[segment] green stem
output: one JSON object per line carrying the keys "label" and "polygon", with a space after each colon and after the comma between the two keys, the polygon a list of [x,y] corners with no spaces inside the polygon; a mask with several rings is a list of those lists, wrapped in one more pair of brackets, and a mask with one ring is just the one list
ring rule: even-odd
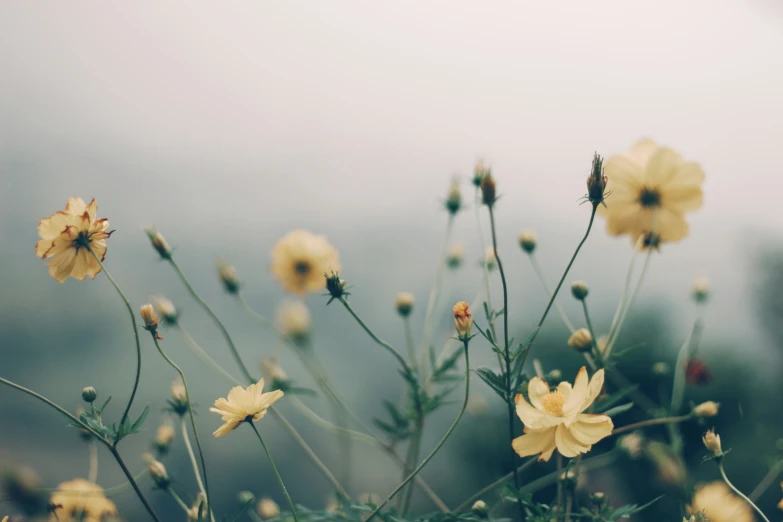
{"label": "green stem", "polygon": [[167,260],[175,270],[178,275],[193,299],[197,301],[202,308],[213,321],[221,332],[234,358],[242,373],[248,381],[252,383],[256,382],[243,362],[233,341],[226,327],[207,304],[204,300],[194,289],[187,278],[173,259],[172,257],[168,257]]}
{"label": "green stem", "polygon": [[718,464],[721,475],[723,479],[730,488],[740,497],[750,504],[755,511],[759,514],[764,521],[769,522],[769,520],[754,502],[733,485],[728,478],[725,472],[723,464],[723,459],[722,457],[718,459]]}
{"label": "green stem", "polygon": [[182,325],[178,324],[177,326],[179,330],[192,350],[205,362],[217,372],[224,376],[228,380],[238,385],[243,385],[240,381],[233,376],[221,366],[202,348]]}
{"label": "green stem", "polygon": [[[471,507],[476,501],[481,499],[484,495],[501,486],[509,480],[513,478],[513,472],[509,472],[509,473],[480,490],[454,509],[455,514]],[[537,462],[537,457],[532,457],[517,468],[517,472],[521,472],[523,471]]]}
{"label": "green stem", "polygon": [[280,474],[269,451],[260,434],[260,433],[252,422],[248,422],[248,423],[256,434],[267,456],[276,477],[289,504],[294,521],[298,521],[295,507],[288,492]]}
{"label": "green stem", "polygon": [[169,487],[166,491],[186,513],[189,513],[190,509],[189,507],[182,499],[173,489],[174,488]]}
{"label": "green stem", "polygon": [[558,451],[557,458],[557,471],[558,475],[556,501],[558,509],[558,519],[561,513],[563,513],[563,482],[562,478],[563,474],[563,459],[562,455]]}
{"label": "green stem", "polygon": [[175,362],[168,357],[161,347],[155,332],[151,332],[151,336],[156,347],[159,352],[169,365],[176,370],[182,380],[185,390],[188,403],[188,411],[197,447],[199,452],[204,482],[204,492],[206,499],[206,504],[210,513],[212,510],[212,505],[210,501],[208,479],[204,453],[202,449],[195,421],[192,405],[193,404],[184,373]]}
{"label": "green stem", "polygon": [[97,441],[93,439],[89,443],[89,462],[88,481],[93,483],[97,483],[98,469],[98,452]]}
{"label": "green stem", "polygon": [[[104,489],[104,495],[108,497],[118,494],[126,490],[130,484],[127,480],[121,484],[115,486],[109,487]],[[134,480],[138,481],[149,472],[146,468],[134,476]]]}
{"label": "green stem", "polygon": [[414,343],[410,321],[409,317],[407,316],[403,318],[404,330],[408,355],[411,365],[414,370],[417,368],[417,360],[416,356]]}
{"label": "green stem", "polygon": [[611,337],[615,330],[626,301],[630,287],[634,268],[637,257],[636,251],[634,251],[629,265],[620,299],[611,324],[608,335]]}
{"label": "green stem", "polygon": [[[531,252],[527,255],[536,275],[544,289],[547,296],[551,298],[552,293],[550,291],[543,273],[533,252]],[[575,331],[575,328],[568,318],[560,303],[555,300],[555,308],[564,326],[572,333]]]}
{"label": "green stem", "polygon": [[585,321],[592,340],[592,348],[598,359],[602,361],[602,355],[599,348],[598,348],[596,335],[592,323],[589,312],[587,302],[585,297],[581,301],[585,318]]}
{"label": "green stem", "polygon": [[117,451],[116,447],[107,443],[107,447],[117,461],[126,477],[133,488],[136,494],[140,499],[150,515],[156,522],[160,522],[160,520],[155,512],[144,496],[130,471]]}
{"label": "green stem", "polygon": [[757,501],[760,497],[770,486],[780,474],[783,470],[783,460],[778,462],[774,465],[760,482],[754,490],[750,493],[749,498],[754,501]]}
{"label": "green stem", "polygon": [[[186,449],[190,459],[196,481],[200,492],[207,498],[206,490],[202,481],[198,463],[187,433],[187,427],[184,416],[180,416],[181,424],[181,430]],[[213,522],[214,522],[214,515],[212,515],[212,511],[210,508],[210,516]]]}
{"label": "green stem", "polygon": [[628,313],[631,308],[640,289],[648,268],[652,253],[654,249],[650,248],[646,254],[644,263],[636,284],[628,299],[627,304],[622,311],[618,322],[615,329],[610,332],[604,354],[607,359],[611,356],[612,350],[623,328],[627,318]]}
{"label": "green stem", "polygon": [[[430,291],[427,308],[425,314],[424,329],[421,346],[421,361],[422,375],[426,374],[429,347],[434,329],[433,316],[443,278],[444,271],[446,266],[445,260],[448,253],[448,248],[454,221],[454,214],[450,213],[448,218],[446,231],[436,272],[434,283]],[[414,358],[411,363],[415,367],[417,366]]]}
{"label": "green stem", "polygon": [[691,413],[681,416],[649,419],[614,429],[611,433],[612,436],[618,435],[624,433],[648,426],[666,424],[670,424],[683,422],[691,419],[695,416]]}
{"label": "green stem", "polygon": [[[100,266],[105,275],[122,299],[126,307],[131,318],[133,332],[135,339],[137,359],[135,379],[131,394],[120,421],[119,425],[122,426],[126,421],[137,391],[140,379],[141,363],[141,353],[139,331],[134,311],[130,303],[113,278],[103,264],[101,260],[87,242],[83,244],[93,256]],[[113,442],[114,447],[118,444],[119,439]]]}
{"label": "green stem", "polygon": [[701,314],[696,320],[688,336],[679,351],[675,366],[670,411],[673,414],[678,413],[681,409],[684,396],[686,371],[687,360],[690,358],[694,339],[698,338],[703,325],[703,320]]}
{"label": "green stem", "polygon": [[[416,424],[415,429],[408,451],[405,468],[403,472],[402,480],[408,475],[418,461],[419,457],[422,439],[422,435],[424,424],[424,418],[423,413],[420,413]],[[403,493],[400,514],[404,517],[410,507],[414,486],[413,482],[410,482]]]}
{"label": "green stem", "polygon": [[439,450],[450,436],[460,421],[464,413],[467,406],[469,395],[470,370],[468,344],[469,339],[463,339],[466,366],[465,377],[466,382],[465,387],[465,394],[462,406],[459,414],[448,430],[435,447],[404,481],[396,487],[394,491],[382,502],[376,507],[364,521],[367,522],[374,518],[383,507],[409,482],[419,473]]}

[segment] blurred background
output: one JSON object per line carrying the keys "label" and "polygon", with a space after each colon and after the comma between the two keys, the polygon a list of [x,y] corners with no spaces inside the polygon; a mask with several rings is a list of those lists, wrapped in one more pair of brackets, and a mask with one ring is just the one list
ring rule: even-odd
{"label": "blurred background", "polygon": [[[392,304],[398,291],[415,293],[414,332],[418,338],[448,216],[441,207],[452,175],[461,176],[466,200],[472,205],[471,167],[481,157],[491,165],[502,197],[497,208],[500,248],[509,275],[512,334],[521,339],[532,329],[548,299],[515,240],[523,228],[538,231],[537,256],[552,287],[588,223],[589,207],[578,204],[594,150],[606,156],[625,151],[639,138],[650,137],[701,164],[706,174],[704,208],[690,216],[691,236],[656,253],[620,344],[643,344],[620,361],[620,369],[654,396],[663,384],[650,377],[653,362],[673,362],[697,315],[688,290],[695,275],[707,275],[713,281],[700,354],[714,376],[709,386],[687,389],[686,401],[717,400],[723,407],[714,424],[728,448],[727,472],[745,492],[754,488],[777,456],[783,421],[780,416],[783,291],[780,144],[783,128],[783,1],[767,0],[496,2],[432,1],[232,2],[36,3],[10,0],[0,5],[0,241],[0,374],[75,409],[86,384],[115,399],[105,414],[116,421],[132,385],[135,352],[127,313],[106,278],[57,284],[34,254],[37,223],[76,196],[96,199],[115,232],[109,241],[106,265],[136,307],[163,292],[181,309],[183,324],[223,366],[238,373],[219,333],[148,244],[142,227],[156,225],[172,245],[181,267],[229,327],[250,368],[280,350],[278,343],[222,291],[213,264],[223,256],[237,267],[250,306],[271,319],[284,294],[269,273],[270,248],[288,230],[301,227],[326,235],[340,251],[344,277],[354,286],[350,301],[383,338],[402,346],[404,330]],[[217,440],[210,435],[220,421],[205,408],[230,388],[193,355],[177,332],[163,332],[165,348],[191,378],[218,513],[233,513],[240,488],[283,502],[263,454],[248,429]],[[399,399],[401,382],[391,361],[341,309],[315,294],[306,299],[314,315],[315,348],[343,397],[366,422],[381,415],[381,398]],[[31,466],[47,488],[87,474],[87,447],[56,413],[17,391],[0,387],[0,469]],[[487,408],[470,414],[422,475],[452,508],[508,470],[503,404],[474,376],[474,394],[486,398]],[[632,253],[628,239],[608,237],[600,220],[566,281],[587,280],[596,330],[608,330]],[[635,520],[678,520],[685,495],[648,459],[641,458],[589,473],[587,491],[605,491],[614,505],[667,496]],[[435,340],[443,343],[451,333],[450,304],[471,299],[481,287],[481,249],[473,207],[457,216],[453,238],[467,246],[464,266],[447,274]],[[122,450],[132,469],[140,472],[174,376],[145,337],[142,385],[134,410],[151,405],[146,432],[123,441]],[[260,424],[295,501],[317,508],[325,505],[330,489],[277,423],[270,419]],[[386,494],[397,484],[399,472],[382,453],[358,446],[351,492]],[[583,361],[566,347],[568,332],[551,314],[534,352],[547,370],[558,368],[570,380]],[[719,478],[714,465],[701,464],[703,426],[684,425],[687,484]],[[280,408],[331,467],[337,462],[336,443],[283,402]],[[180,438],[165,462],[189,502],[196,490]],[[454,404],[431,419],[424,449],[432,448],[457,412]],[[129,491],[113,498],[126,520],[144,519],[138,499]],[[167,521],[184,518],[170,497],[151,491],[153,505]],[[280,361],[290,376],[302,385],[315,387],[291,353],[283,349]],[[124,478],[103,450],[98,483],[109,488]],[[759,505],[772,515],[781,493],[775,482]],[[566,291],[561,300],[572,320],[581,326],[579,308]],[[476,342],[475,365],[492,365],[489,348]],[[324,398],[304,399],[314,410],[329,415]],[[553,463],[534,466],[526,480],[552,470]],[[433,509],[417,491],[416,511]],[[638,418],[631,412],[614,420],[621,426]],[[648,435],[666,441],[665,429]],[[501,295],[495,272],[492,295]],[[3,497],[0,514],[12,508]]]}

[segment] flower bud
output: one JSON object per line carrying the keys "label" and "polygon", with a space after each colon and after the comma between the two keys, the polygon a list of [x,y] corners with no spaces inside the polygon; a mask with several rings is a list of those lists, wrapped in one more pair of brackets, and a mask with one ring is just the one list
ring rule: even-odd
{"label": "flower bud", "polygon": [[233,266],[221,258],[217,263],[218,276],[223,285],[226,292],[230,294],[237,294],[240,287],[236,270]]}
{"label": "flower bud", "polygon": [[83,388],[81,395],[83,400],[88,403],[91,403],[95,401],[97,397],[97,393],[94,387],[90,386]]}
{"label": "flower bud", "polygon": [[153,295],[151,299],[157,314],[161,317],[165,324],[172,326],[177,324],[178,318],[178,313],[172,302],[163,295]]}
{"label": "flower bud", "polygon": [[158,488],[164,490],[168,489],[171,482],[164,465],[158,461],[150,454],[146,454],[142,457],[147,464],[147,470]]}
{"label": "flower bud", "polygon": [[486,206],[492,207],[496,200],[496,184],[494,179],[489,171],[488,171],[482,179],[480,184],[482,195],[482,201]]}
{"label": "flower bud", "polygon": [[711,452],[713,456],[719,456],[723,454],[719,435],[715,434],[714,429],[710,429],[703,437],[703,443],[707,450]]}
{"label": "flower bud", "polygon": [[446,263],[449,268],[454,269],[458,268],[462,264],[463,258],[464,246],[458,243],[454,243],[451,247],[448,254],[447,253]]}
{"label": "flower bud", "polygon": [[166,260],[171,259],[171,251],[164,237],[153,228],[144,229],[150,240],[153,247],[158,253],[162,259]]}
{"label": "flower bud", "polygon": [[698,303],[705,303],[709,296],[709,292],[710,288],[709,281],[706,277],[698,277],[693,281],[692,286],[692,295],[694,300]]}
{"label": "flower bud", "polygon": [[671,371],[670,365],[667,362],[660,361],[653,364],[651,368],[652,374],[660,377],[667,376]]}
{"label": "flower bud", "polygon": [[587,180],[588,200],[595,206],[603,202],[604,198],[604,194],[608,180],[607,177],[603,173],[603,160],[596,152],[592,161],[591,172]]}
{"label": "flower bud", "polygon": [[473,185],[477,188],[481,186],[482,181],[484,177],[491,174],[490,169],[486,165],[482,159],[476,162],[474,169],[474,175],[472,181]]}
{"label": "flower bud", "polygon": [[453,308],[454,320],[455,328],[460,339],[465,340],[469,338],[473,325],[473,318],[467,302],[462,301],[455,304]]}
{"label": "flower bud", "polygon": [[170,404],[174,412],[181,416],[188,412],[189,404],[186,388],[182,382],[178,380],[173,382],[171,389],[172,398]]}
{"label": "flower bud", "polygon": [[272,499],[268,498],[262,498],[259,502],[257,506],[257,512],[262,519],[269,519],[274,518],[280,515],[280,509],[278,505]]}
{"label": "flower bud", "polygon": [[488,508],[486,504],[483,500],[478,500],[472,505],[472,510],[473,514],[482,519],[487,518],[488,514]]}
{"label": "flower bud", "polygon": [[450,187],[444,204],[447,211],[453,216],[462,208],[462,197],[459,182],[455,177]]}
{"label": "flower bud", "polygon": [[406,292],[402,292],[397,294],[395,301],[395,305],[398,313],[403,317],[408,317],[412,310],[415,300],[413,294]]}
{"label": "flower bud", "polygon": [[535,231],[529,230],[531,231],[524,231],[519,234],[519,243],[522,250],[529,254],[533,253],[537,245],[537,239]]}
{"label": "flower bud", "polygon": [[568,340],[568,346],[578,351],[582,352],[589,351],[592,345],[592,337],[589,331],[585,328],[582,328],[575,331]]}
{"label": "flower bud", "polygon": [[349,295],[349,293],[345,291],[346,281],[340,278],[338,273],[332,271],[331,275],[325,274],[326,280],[326,289],[331,297],[329,302],[334,299],[338,299],[345,296]]}
{"label": "flower bud", "polygon": [[592,503],[596,505],[601,505],[606,501],[606,497],[605,493],[601,492],[596,492],[592,494],[591,499]]}
{"label": "flower bud", "polygon": [[621,449],[632,459],[636,459],[640,457],[644,446],[644,437],[638,432],[634,432],[623,436],[618,440],[617,445]]}
{"label": "flower bud", "polygon": [[574,298],[580,301],[584,300],[587,296],[589,292],[587,285],[584,281],[574,281],[571,286],[571,291]]}
{"label": "flower bud", "polygon": [[175,436],[175,429],[169,424],[163,424],[158,427],[154,444],[155,449],[161,454],[165,454],[168,450]]}
{"label": "flower bud", "polygon": [[252,492],[245,490],[239,492],[237,498],[240,505],[244,506],[251,503],[255,501],[255,496]]}
{"label": "flower bud", "polygon": [[141,306],[140,311],[141,316],[145,324],[145,329],[151,332],[156,332],[159,322],[159,320],[152,305],[148,303]]}
{"label": "flower bud", "polygon": [[700,404],[696,406],[693,410],[694,415],[701,417],[710,417],[714,416],[718,414],[720,404],[712,401],[708,401]]}
{"label": "flower bud", "polygon": [[567,484],[575,484],[576,482],[576,475],[573,470],[569,470],[569,471],[561,473],[558,479],[560,481]]}
{"label": "flower bud", "polygon": [[312,319],[311,314],[307,306],[301,301],[286,300],[279,307],[276,316],[277,325],[284,335],[298,345],[304,345],[309,338],[312,327]]}
{"label": "flower bud", "polygon": [[562,375],[563,377],[562,371],[558,369],[552,369],[546,376],[548,381],[558,381],[562,380]]}
{"label": "flower bud", "polygon": [[261,367],[264,377],[270,380],[270,390],[285,388],[288,381],[289,380],[287,375],[278,363],[273,359],[261,359]]}
{"label": "flower bud", "polygon": [[496,266],[497,262],[494,248],[490,246],[486,249],[485,254],[484,264],[487,270],[489,271],[493,270]]}

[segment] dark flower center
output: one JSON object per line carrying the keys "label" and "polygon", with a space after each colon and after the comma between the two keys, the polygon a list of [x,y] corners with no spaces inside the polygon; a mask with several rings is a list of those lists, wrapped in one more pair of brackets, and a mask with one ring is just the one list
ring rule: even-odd
{"label": "dark flower center", "polygon": [[645,187],[642,191],[639,197],[639,202],[642,206],[647,207],[656,207],[660,205],[661,198],[660,193],[656,190]]}
{"label": "dark flower center", "polygon": [[301,276],[307,276],[311,270],[311,266],[309,262],[305,261],[298,261],[294,264],[294,268],[297,274]]}

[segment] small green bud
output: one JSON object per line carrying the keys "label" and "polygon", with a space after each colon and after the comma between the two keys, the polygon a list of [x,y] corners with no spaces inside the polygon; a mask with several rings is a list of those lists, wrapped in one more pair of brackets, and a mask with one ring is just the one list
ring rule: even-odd
{"label": "small green bud", "polygon": [[596,505],[601,505],[606,501],[606,497],[605,493],[601,492],[595,492],[591,497],[591,501]]}
{"label": "small green bud", "polygon": [[90,403],[94,402],[97,397],[97,391],[91,386],[86,387],[81,391],[82,398],[85,402]]}
{"label": "small green bud", "polygon": [[157,251],[161,258],[166,260],[171,259],[171,250],[164,237],[153,228],[144,229],[149,238],[154,249]]}
{"label": "small green bud", "polygon": [[484,519],[487,518],[489,510],[485,502],[480,499],[473,504],[472,509],[473,514],[480,518]]}
{"label": "small green bud", "polygon": [[412,311],[414,304],[415,300],[413,294],[406,292],[402,292],[397,294],[395,301],[395,304],[398,314],[403,317],[408,317]]}
{"label": "small green bud", "polygon": [[245,490],[238,492],[238,500],[239,504],[243,506],[251,503],[255,501],[255,496],[252,492]]}
{"label": "small green bud", "polygon": [[522,250],[529,254],[533,253],[537,245],[537,239],[535,231],[529,230],[531,231],[524,231],[520,233],[518,238],[520,246]]}
{"label": "small green bud", "polygon": [[589,292],[587,285],[584,281],[576,281],[572,283],[571,290],[572,294],[576,299],[580,301],[584,300],[587,296]]}
{"label": "small green bud", "polygon": [[325,274],[326,280],[326,288],[332,299],[338,299],[343,297],[349,295],[345,290],[346,281],[339,278],[339,273],[332,272],[331,275]]}

